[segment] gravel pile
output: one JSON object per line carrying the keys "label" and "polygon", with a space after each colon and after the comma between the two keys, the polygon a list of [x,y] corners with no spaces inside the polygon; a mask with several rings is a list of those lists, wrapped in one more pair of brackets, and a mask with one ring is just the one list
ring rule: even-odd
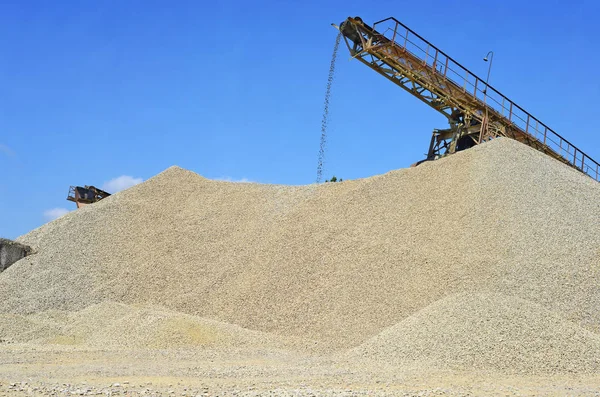
{"label": "gravel pile", "polygon": [[274,335],[244,329],[238,326],[175,312],[163,311],[150,308],[135,307],[118,303],[107,302],[90,306],[80,311],[70,312],[52,310],[25,316],[11,314],[7,315],[0,314],[0,333],[6,343],[22,343],[82,346],[105,349],[134,349],[145,348],[156,349],[202,347],[218,348],[224,346],[240,348],[267,348],[272,349],[293,348],[291,341],[284,341]]}
{"label": "gravel pile", "polygon": [[523,373],[532,374],[582,372],[594,373],[600,371],[600,335],[589,331],[536,304],[520,299],[499,294],[455,294],[436,302],[386,330],[348,353],[348,359],[373,359],[398,366],[448,369],[462,369],[466,368],[497,371],[505,373]]}
{"label": "gravel pile", "polygon": [[[509,307],[516,298],[572,324],[580,336],[600,332],[600,183],[514,140],[498,139],[441,160],[369,178],[321,185],[289,186],[232,183],[209,180],[174,166],[148,181],[69,214],[18,239],[39,252],[21,260],[0,275],[1,314],[26,315],[50,310],[75,311],[108,301],[194,315],[284,337],[295,337],[319,341],[330,348],[343,350],[358,346],[386,329],[416,316],[435,302],[456,294],[491,294],[497,298],[460,305],[455,309],[497,314],[488,307],[505,298]],[[534,332],[549,324],[543,315],[533,315],[527,308],[525,318],[543,322],[530,328]],[[592,369],[586,358],[582,361],[567,361],[558,371],[582,364],[581,371]],[[497,356],[494,368],[506,368],[515,355]],[[477,323],[472,332],[485,337],[487,324]],[[509,321],[499,322],[510,336],[516,331]],[[592,352],[596,351],[596,338],[584,339]],[[526,346],[505,345],[517,352],[526,352]],[[445,358],[452,365],[470,362]],[[566,323],[555,320],[556,327],[568,328]],[[439,357],[452,357],[450,349]],[[463,354],[459,343],[453,351]]]}

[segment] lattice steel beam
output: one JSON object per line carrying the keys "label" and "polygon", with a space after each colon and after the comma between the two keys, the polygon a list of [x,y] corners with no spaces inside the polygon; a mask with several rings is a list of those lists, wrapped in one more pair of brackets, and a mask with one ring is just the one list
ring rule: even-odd
{"label": "lattice steel beam", "polygon": [[[517,140],[575,168],[600,181],[600,164],[542,123],[450,57],[394,18],[390,18],[377,22],[371,28],[358,17],[346,19],[339,28],[352,56],[441,113],[448,118],[452,129],[434,133],[430,147],[429,155],[445,150],[449,153],[454,153],[458,140],[469,137],[477,144],[498,136],[504,136]],[[461,114],[462,123],[456,123],[456,114]]]}

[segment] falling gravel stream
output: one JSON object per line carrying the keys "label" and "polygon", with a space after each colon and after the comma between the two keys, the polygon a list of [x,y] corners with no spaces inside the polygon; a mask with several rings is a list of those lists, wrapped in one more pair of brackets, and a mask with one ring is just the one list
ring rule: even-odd
{"label": "falling gravel stream", "polygon": [[336,62],[339,45],[341,37],[341,31],[337,36],[335,42],[330,65],[325,95],[323,115],[321,125],[321,134],[317,170],[317,177],[316,182],[320,183],[322,179],[323,167],[325,151],[327,127],[329,118],[329,104],[331,93],[332,84],[334,79]]}

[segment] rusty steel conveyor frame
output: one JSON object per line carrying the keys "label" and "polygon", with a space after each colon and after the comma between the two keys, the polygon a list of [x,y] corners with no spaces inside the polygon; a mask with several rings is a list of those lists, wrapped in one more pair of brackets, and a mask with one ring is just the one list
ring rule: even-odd
{"label": "rusty steel conveyor frame", "polygon": [[78,209],[85,205],[91,204],[101,200],[111,195],[111,194],[93,186],[84,185],[84,187],[78,186],[70,186],[68,195],[66,200],[75,202]]}
{"label": "rusty steel conveyor frame", "polygon": [[[461,141],[469,140],[469,147],[499,136],[505,136],[526,144],[582,172],[600,182],[600,164],[523,109],[449,56],[393,17],[376,22],[370,27],[358,17],[349,17],[338,28],[342,34],[352,56],[412,94],[446,116],[453,128],[446,130],[434,130],[428,154],[429,160],[457,151]],[[457,113],[462,116],[460,121],[456,120]]]}

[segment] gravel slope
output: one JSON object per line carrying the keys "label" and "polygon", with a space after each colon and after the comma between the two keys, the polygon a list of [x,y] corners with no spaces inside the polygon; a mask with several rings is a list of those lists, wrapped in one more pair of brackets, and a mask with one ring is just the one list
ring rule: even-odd
{"label": "gravel slope", "polygon": [[[209,180],[175,166],[141,184],[53,221],[18,239],[38,250],[37,254],[21,260],[0,275],[1,313],[25,315],[50,310],[75,311],[106,301],[148,306],[208,318],[282,336],[317,340],[335,349],[348,349],[358,345],[443,298],[456,294],[502,294],[510,303],[513,298],[525,300],[591,332],[600,332],[600,227],[600,184],[533,149],[508,139],[498,139],[441,160],[369,178],[322,185],[288,186],[231,183]],[[480,310],[487,312],[487,303],[482,301]]]}
{"label": "gravel slope", "polygon": [[283,340],[277,336],[249,330],[233,325],[180,313],[144,307],[138,307],[112,302],[106,302],[90,306],[80,311],[70,312],[51,310],[26,316],[10,314],[0,314],[0,334],[7,343],[30,343],[36,345],[64,345],[116,350],[123,349],[158,349],[201,348],[259,348],[282,349],[302,346],[303,341]]}
{"label": "gravel slope", "polygon": [[557,372],[580,372],[596,373],[600,368],[600,335],[586,330],[539,306],[528,301],[499,294],[460,294],[447,297],[421,310],[349,352],[348,359],[373,359],[398,366],[446,369],[459,369],[491,370],[507,373],[543,374]]}

